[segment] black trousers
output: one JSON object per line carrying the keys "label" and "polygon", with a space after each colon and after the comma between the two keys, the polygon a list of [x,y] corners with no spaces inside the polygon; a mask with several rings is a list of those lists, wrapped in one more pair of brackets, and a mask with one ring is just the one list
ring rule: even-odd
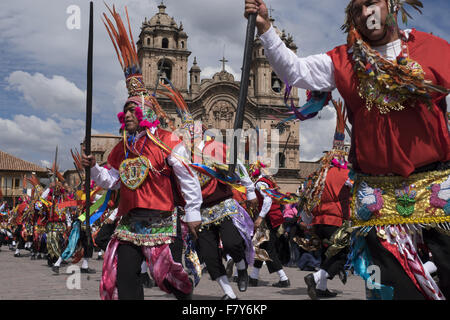
{"label": "black trousers", "polygon": [[238,262],[245,258],[245,243],[231,219],[226,218],[218,225],[212,225],[207,229],[202,230],[198,235],[198,238],[196,242],[196,247],[200,256],[201,261],[205,263],[212,280],[215,280],[227,273],[223,264],[221,249],[219,247],[219,241],[222,240],[223,251],[230,255],[235,262]]}
{"label": "black trousers", "polygon": [[[141,247],[135,245],[131,243],[119,244],[117,251],[118,258],[117,263],[117,276],[116,283],[118,291],[118,296],[119,300],[144,300],[144,292],[142,282],[140,281],[141,267],[144,257]],[[177,224],[177,236],[171,244],[169,245],[174,261],[180,263],[182,262],[182,258],[183,242],[181,236],[181,226],[178,217]],[[166,286],[173,290],[177,290],[171,287],[169,283],[165,282]]]}
{"label": "black trousers", "polygon": [[87,238],[87,234],[85,230],[81,229],[80,232],[80,237],[79,241],[80,241],[82,248],[83,246],[84,252],[83,257],[86,258],[92,258],[93,254],[93,245],[89,246],[88,245]]}
{"label": "black trousers", "polygon": [[[277,236],[277,231],[279,227],[273,228],[270,223],[269,219],[266,219],[266,223],[270,231],[269,240],[261,244],[260,248],[266,250],[269,256],[272,261],[265,261],[268,268],[269,273],[273,273],[278,271],[282,269],[282,264],[280,260],[279,255],[277,248],[278,247],[277,242],[279,240]],[[254,260],[254,268],[261,268],[264,262],[260,260]]]}
{"label": "black trousers", "polygon": [[[320,268],[326,271],[329,275],[328,279],[332,279],[338,274],[340,270],[344,270],[344,267],[347,260],[347,256],[349,252],[349,248],[345,248],[341,250],[335,255],[329,258],[325,257],[326,247],[322,252],[321,260],[321,264]],[[314,231],[317,236],[322,240],[327,239],[329,240],[339,227],[331,225],[317,224],[319,225],[314,225]]]}
{"label": "black trousers", "polygon": [[25,241],[22,236],[21,234],[22,228],[23,230],[23,225],[21,224],[19,225],[18,225],[14,233],[14,236],[17,242],[17,249],[24,249]]}
{"label": "black trousers", "polygon": [[[396,258],[386,249],[382,246],[376,234],[376,230],[372,229],[366,237],[366,239],[374,265],[380,266],[380,280],[381,284],[394,287],[394,300],[424,300],[425,298],[408,276]],[[437,268],[437,273],[439,280],[439,287],[446,298],[450,300],[450,237],[439,232],[434,229],[427,230],[423,229],[422,233],[424,242],[432,254],[434,262]]]}
{"label": "black trousers", "polygon": [[41,235],[40,238],[34,239],[33,240],[33,246],[32,244],[33,252],[36,253],[45,254],[47,249],[46,246],[46,242],[45,237]]}
{"label": "black trousers", "polygon": [[115,223],[110,224],[108,223],[104,223],[97,234],[96,239],[95,237],[95,242],[98,248],[102,249],[102,250],[106,251],[107,246],[113,234],[116,227]]}

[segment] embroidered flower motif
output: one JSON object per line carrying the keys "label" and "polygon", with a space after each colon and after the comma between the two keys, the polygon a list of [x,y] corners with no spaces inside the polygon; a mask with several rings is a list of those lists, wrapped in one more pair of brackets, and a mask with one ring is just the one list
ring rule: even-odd
{"label": "embroidered flower motif", "polygon": [[404,217],[408,217],[414,212],[415,208],[415,202],[416,202],[415,198],[417,194],[416,188],[414,184],[408,186],[404,181],[402,188],[395,190],[397,201],[396,209],[399,214]]}
{"label": "embroidered flower motif", "polygon": [[380,216],[380,211],[383,207],[384,203],[382,196],[382,190],[378,188],[373,188],[369,186],[366,182],[362,182],[358,189],[357,194],[357,200],[358,204],[357,213],[358,217],[362,220],[367,221],[373,216],[371,215]]}
{"label": "embroidered flower motif", "polygon": [[440,184],[433,184],[430,186],[431,192],[430,201],[430,205],[435,208],[441,208],[444,210],[445,214],[449,215],[450,213],[450,176],[449,176],[446,181]]}

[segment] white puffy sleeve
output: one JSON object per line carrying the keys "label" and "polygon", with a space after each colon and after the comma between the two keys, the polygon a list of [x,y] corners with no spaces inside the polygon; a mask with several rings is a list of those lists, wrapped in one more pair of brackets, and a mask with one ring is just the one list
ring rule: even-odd
{"label": "white puffy sleeve", "polygon": [[334,67],[331,58],[326,54],[318,54],[302,58],[297,56],[293,51],[288,48],[280,38],[273,27],[271,28],[259,37],[264,47],[266,56],[270,64],[278,76],[282,81],[286,81],[290,85],[300,88],[317,91],[333,91],[336,87],[334,76]]}
{"label": "white puffy sleeve", "polygon": [[183,143],[179,143],[173,150],[167,159],[169,165],[173,168],[176,179],[180,187],[181,192],[186,204],[184,208],[185,212],[185,217],[184,221],[187,222],[201,221],[200,208],[203,200],[199,181],[195,171],[191,169],[188,170],[179,159],[189,159],[189,156]]}

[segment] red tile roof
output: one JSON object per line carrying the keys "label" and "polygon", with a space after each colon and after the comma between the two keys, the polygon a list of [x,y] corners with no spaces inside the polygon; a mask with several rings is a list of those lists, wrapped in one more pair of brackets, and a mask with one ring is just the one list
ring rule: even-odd
{"label": "red tile roof", "polygon": [[0,170],[3,171],[19,171],[42,172],[47,172],[47,170],[31,162],[26,161],[18,158],[0,150]]}

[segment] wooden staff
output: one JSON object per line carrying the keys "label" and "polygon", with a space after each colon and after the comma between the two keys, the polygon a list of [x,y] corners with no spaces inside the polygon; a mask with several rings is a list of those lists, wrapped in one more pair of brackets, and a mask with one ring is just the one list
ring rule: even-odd
{"label": "wooden staff", "polygon": [[[86,122],[85,145],[85,154],[90,156],[91,152],[91,136],[92,114],[92,109],[93,67],[93,3],[94,2],[90,1],[89,33],[88,48],[87,71],[87,88],[86,111]],[[90,224],[90,180],[90,168],[86,166],[85,171],[85,186],[86,204],[85,208],[86,212],[86,229],[87,243],[88,247],[92,247],[92,242]]]}
{"label": "wooden staff", "polygon": [[235,134],[238,129],[242,129],[243,125],[244,114],[247,97],[248,90],[250,69],[251,63],[253,46],[254,42],[256,21],[256,13],[248,15],[248,19],[245,43],[244,52],[243,66],[241,72],[241,78],[239,96],[238,101],[238,105],[235,117],[233,139],[233,160],[229,167],[228,176],[232,177],[234,174],[237,162],[237,152],[238,142],[240,139],[240,135]]}

